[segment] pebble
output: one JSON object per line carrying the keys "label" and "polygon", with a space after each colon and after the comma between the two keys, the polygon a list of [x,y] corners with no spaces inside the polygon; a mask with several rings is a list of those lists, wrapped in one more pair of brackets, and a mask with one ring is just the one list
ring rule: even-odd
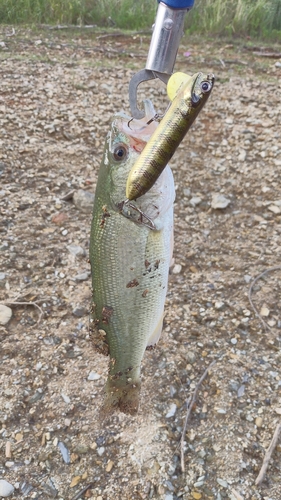
{"label": "pebble", "polygon": [[218,193],[214,193],[212,197],[211,206],[214,209],[223,209],[227,207],[227,206],[232,202],[223,195]]}
{"label": "pebble", "polygon": [[62,455],[62,457],[64,461],[66,464],[70,464],[70,455],[69,451],[66,447],[63,442],[58,442],[58,446]]}
{"label": "pebble", "polygon": [[114,462],[111,460],[109,460],[106,466],[106,472],[110,472],[112,469],[114,465]]}
{"label": "pebble", "polygon": [[240,161],[244,162],[246,159],[246,154],[247,156],[246,150],[243,150],[243,148],[240,152],[240,153],[238,157],[238,161]]}
{"label": "pebble", "polygon": [[10,468],[14,466],[15,462],[13,461],[6,461],[5,463],[5,467]]}
{"label": "pebble", "polygon": [[172,403],[169,409],[169,410],[166,415],[166,418],[170,418],[174,416],[176,412],[177,408],[177,405],[174,403]]}
{"label": "pebble", "polygon": [[217,478],[217,481],[219,485],[225,488],[228,488],[228,484],[227,481],[224,480],[220,478]]}
{"label": "pebble", "polygon": [[14,490],[14,487],[9,483],[5,480],[0,480],[0,497],[6,498],[13,494]]}
{"label": "pebble", "polygon": [[269,310],[265,305],[263,306],[262,307],[260,311],[260,315],[264,317],[270,316],[269,315],[270,311]]}
{"label": "pebble", "polygon": [[91,371],[88,376],[87,380],[92,381],[98,380],[100,377],[100,375],[96,372]]}
{"label": "pebble", "polygon": [[190,200],[190,204],[193,206],[199,205],[201,203],[202,199],[199,197],[192,197]]}
{"label": "pebble", "polygon": [[262,426],[263,421],[262,417],[257,417],[255,421],[256,426],[259,428]]}
{"label": "pebble", "polygon": [[214,306],[216,307],[214,308],[219,310],[223,308],[224,306],[224,302],[216,301]]}
{"label": "pebble", "polygon": [[63,393],[61,393],[61,395],[65,403],[69,404],[70,402],[70,398],[68,396]]}
{"label": "pebble", "polygon": [[173,495],[169,493],[167,494],[165,494],[164,500],[173,500]]}
{"label": "pebble", "polygon": [[103,447],[99,447],[98,449],[97,447],[97,452],[99,456],[102,456],[104,454],[105,450],[105,448]]}
{"label": "pebble", "polygon": [[235,338],[231,338],[231,340],[230,340],[233,345],[236,345],[237,343],[237,339]]}
{"label": "pebble", "polygon": [[179,274],[181,272],[182,266],[179,264],[175,264],[172,271],[174,275],[175,274]]}
{"label": "pebble", "polygon": [[276,205],[271,205],[267,207],[268,209],[269,210],[275,214],[277,215],[281,213],[281,211],[280,207],[279,207]]}
{"label": "pebble", "polygon": [[94,194],[84,190],[80,189],[74,193],[73,198],[73,200],[75,207],[85,213],[91,213],[93,208],[94,198]]}
{"label": "pebble", "polygon": [[247,284],[250,283],[250,282],[252,278],[250,275],[244,275],[244,280]]}
{"label": "pebble", "polygon": [[2,304],[0,304],[0,324],[2,325],[6,325],[10,320],[12,316],[12,309]]}
{"label": "pebble", "polygon": [[0,272],[0,280],[4,280],[6,278],[6,274],[4,272]]}
{"label": "pebble", "polygon": [[281,68],[281,62],[277,61],[275,64],[275,67],[280,68]]}
{"label": "pebble", "polygon": [[193,486],[196,488],[201,487],[204,483],[203,479],[202,481],[199,481],[195,482]]}
{"label": "pebble", "polygon": [[77,245],[69,245],[68,247],[67,245],[67,249],[73,256],[78,257],[80,257],[85,256],[86,252],[85,251],[81,246]]}
{"label": "pebble", "polygon": [[76,317],[80,318],[88,314],[88,309],[82,306],[73,308],[72,314]]}
{"label": "pebble", "polygon": [[91,273],[87,271],[85,272],[77,275],[72,279],[75,281],[85,281],[89,278],[90,274]]}

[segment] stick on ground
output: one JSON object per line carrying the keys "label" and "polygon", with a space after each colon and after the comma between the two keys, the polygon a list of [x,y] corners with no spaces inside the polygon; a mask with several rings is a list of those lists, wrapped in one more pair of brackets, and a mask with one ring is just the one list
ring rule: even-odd
{"label": "stick on ground", "polygon": [[271,442],[265,454],[264,458],[263,463],[258,476],[255,482],[256,485],[258,486],[263,482],[269,462],[273,453],[278,442],[279,436],[281,429],[281,423],[278,423],[276,428]]}
{"label": "stick on ground", "polygon": [[188,421],[190,417],[193,406],[196,400],[199,389],[202,383],[206,377],[209,371],[214,365],[217,361],[215,359],[206,369],[200,379],[196,385],[193,393],[187,401],[187,412],[181,438],[181,468],[183,473],[185,469],[184,462],[184,444]]}
{"label": "stick on ground", "polygon": [[252,300],[251,297],[254,285],[259,279],[269,272],[275,271],[281,269],[281,266],[276,266],[266,270],[260,274],[255,278],[254,278],[253,282],[252,282],[248,292],[248,298],[251,305],[256,315],[259,319],[263,325],[265,329],[271,330],[271,328],[263,319],[259,313],[254,305]]}
{"label": "stick on ground", "polygon": [[39,324],[41,320],[44,313],[44,312],[41,307],[37,304],[37,302],[47,300],[45,299],[39,299],[36,301],[13,301],[11,300],[1,301],[2,304],[7,305],[27,305],[36,307],[40,312],[39,318],[36,323],[37,324]]}
{"label": "stick on ground", "polygon": [[272,440],[267,450],[266,450],[261,469],[255,483],[257,487],[258,486],[263,482],[269,462],[278,442],[279,436],[281,429],[281,424],[277,424]]}

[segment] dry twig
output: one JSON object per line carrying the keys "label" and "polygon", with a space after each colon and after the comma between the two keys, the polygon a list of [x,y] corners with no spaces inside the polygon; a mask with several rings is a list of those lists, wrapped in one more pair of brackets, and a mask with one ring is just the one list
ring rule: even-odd
{"label": "dry twig", "polygon": [[11,300],[1,301],[2,304],[7,305],[30,305],[36,307],[40,312],[39,318],[36,323],[37,324],[39,324],[41,320],[44,313],[44,312],[41,307],[37,304],[37,302],[47,300],[45,299],[39,299],[35,301],[13,301]]}
{"label": "dry twig", "polygon": [[276,428],[271,442],[265,454],[261,469],[260,470],[259,474],[255,482],[256,485],[258,486],[263,482],[269,462],[277,444],[279,437],[279,436],[281,429],[281,423],[278,423]]}
{"label": "dry twig", "polygon": [[184,464],[184,444],[188,421],[190,417],[193,406],[196,400],[199,389],[202,383],[206,377],[209,372],[209,370],[213,367],[216,362],[216,360],[214,360],[206,369],[200,379],[196,385],[192,395],[187,401],[187,412],[181,438],[181,468],[183,473],[185,469]]}
{"label": "dry twig", "polygon": [[264,327],[265,328],[269,330],[272,328],[264,321],[254,305],[252,300],[251,297],[254,285],[259,279],[269,272],[275,271],[281,269],[281,266],[276,266],[266,270],[260,274],[255,278],[254,279],[250,286],[248,293],[248,298],[251,305],[256,315],[260,320]]}
{"label": "dry twig", "polygon": [[89,489],[93,487],[94,483],[92,482],[90,483],[85,486],[76,494],[75,495],[72,499],[72,500],[76,500],[80,499],[83,494]]}

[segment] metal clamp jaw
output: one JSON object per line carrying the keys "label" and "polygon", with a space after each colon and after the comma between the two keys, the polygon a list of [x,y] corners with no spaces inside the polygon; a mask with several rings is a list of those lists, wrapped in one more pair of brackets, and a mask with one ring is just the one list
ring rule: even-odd
{"label": "metal clamp jaw", "polygon": [[167,0],[166,3],[162,2],[159,3],[148,55],[145,68],[134,75],[131,80],[129,86],[129,98],[131,111],[134,118],[139,119],[144,118],[144,113],[137,108],[137,88],[140,83],[147,80],[158,78],[166,84],[172,74],[181,37],[183,32],[184,17],[187,11],[193,6],[194,0]]}

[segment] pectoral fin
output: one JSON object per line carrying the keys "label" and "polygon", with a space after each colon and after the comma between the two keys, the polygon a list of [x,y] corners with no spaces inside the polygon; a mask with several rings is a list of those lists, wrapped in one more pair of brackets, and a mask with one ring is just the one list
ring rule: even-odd
{"label": "pectoral fin", "polygon": [[147,347],[154,346],[158,341],[160,337],[162,332],[163,322],[163,315],[162,313],[157,324],[154,330],[148,340]]}

